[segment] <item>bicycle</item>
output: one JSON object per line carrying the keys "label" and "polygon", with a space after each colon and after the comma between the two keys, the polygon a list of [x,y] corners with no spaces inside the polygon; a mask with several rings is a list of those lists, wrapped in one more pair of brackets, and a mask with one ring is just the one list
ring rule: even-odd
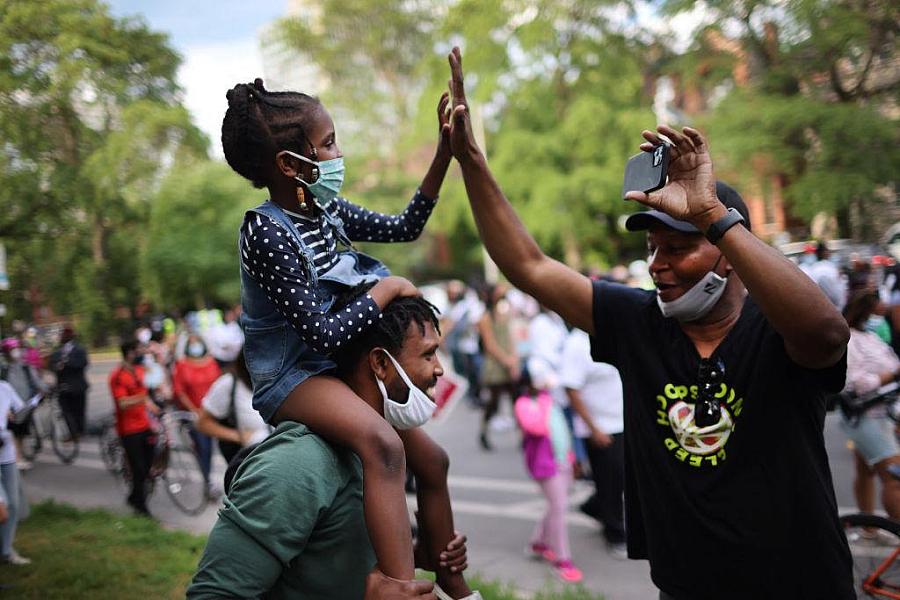
{"label": "bicycle", "polygon": [[880,598],[900,600],[900,526],[900,522],[877,515],[859,513],[841,516],[840,523],[844,528],[853,559],[854,582],[855,588],[861,597]]}
{"label": "bicycle", "polygon": [[[887,517],[862,513],[840,516],[840,522],[844,529],[853,560],[854,586],[861,597],[900,600],[900,522]],[[895,422],[900,423],[900,413],[890,405],[900,393],[900,384],[891,383],[863,396],[848,392],[841,393],[834,399],[847,420],[853,423],[868,408],[884,403],[889,403],[887,414]],[[893,477],[900,479],[900,470],[889,470]]]}
{"label": "bicycle", "polygon": [[[201,474],[198,460],[190,435],[196,416],[188,411],[176,411],[164,407],[158,417],[156,430],[153,437],[154,450],[148,480],[148,495],[153,492],[157,480],[162,479],[164,488],[175,506],[187,515],[196,515],[203,511],[209,499],[208,488]],[[101,458],[108,471],[127,486],[130,482],[131,474],[121,441],[115,429],[115,418],[108,418],[103,423],[99,437]]]}
{"label": "bicycle", "polygon": [[41,397],[37,405],[25,414],[21,421],[28,424],[27,431],[22,440],[22,455],[27,460],[32,461],[43,448],[43,440],[50,438],[53,451],[64,464],[71,464],[77,456],[79,451],[79,442],[78,437],[72,434],[67,420],[58,401],[58,392],[54,388]]}

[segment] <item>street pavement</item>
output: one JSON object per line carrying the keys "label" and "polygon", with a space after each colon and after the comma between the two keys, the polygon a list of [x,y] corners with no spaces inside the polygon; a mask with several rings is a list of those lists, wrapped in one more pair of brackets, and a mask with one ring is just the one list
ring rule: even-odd
{"label": "street pavement", "polygon": [[[543,513],[544,502],[535,483],[527,477],[518,447],[518,435],[513,429],[492,432],[493,453],[480,450],[477,437],[480,414],[461,402],[443,421],[428,426],[429,432],[449,453],[451,461],[450,484],[456,528],[468,535],[469,571],[488,579],[511,583],[526,597],[549,586],[561,587],[547,565],[528,559],[523,553],[534,525]],[[103,467],[96,437],[89,436],[82,440],[79,456],[72,465],[63,465],[46,445],[33,470],[25,473],[23,483],[32,502],[50,498],[82,507],[100,507],[127,514],[124,488]],[[584,586],[592,591],[605,594],[606,600],[644,600],[657,597],[650,579],[647,561],[618,560],[608,553],[596,523],[579,512],[577,507],[591,492],[587,482],[576,482],[570,499],[569,530],[574,561],[585,573]],[[841,512],[852,512],[852,460],[834,414],[826,420],[826,439]],[[181,513],[159,486],[149,501],[149,508],[164,526],[206,535],[215,521],[217,505],[212,503],[201,515],[189,516]],[[112,413],[112,403],[105,380],[116,361],[94,361],[89,372],[91,384],[88,406],[88,423],[95,423]],[[214,478],[220,482],[225,465],[217,453],[214,462]],[[503,408],[507,415],[512,411],[506,403]],[[414,497],[409,497],[411,508],[415,503]]]}

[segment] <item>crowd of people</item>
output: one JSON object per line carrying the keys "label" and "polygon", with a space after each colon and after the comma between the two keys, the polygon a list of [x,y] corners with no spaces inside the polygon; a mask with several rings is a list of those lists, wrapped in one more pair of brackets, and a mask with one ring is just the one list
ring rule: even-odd
{"label": "crowd of people", "polygon": [[[446,301],[442,318],[443,342],[446,355],[450,356],[453,370],[467,382],[466,397],[469,404],[483,412],[478,441],[483,451],[492,452],[491,432],[518,424],[524,436],[523,451],[528,472],[539,482],[547,500],[548,511],[538,530],[553,529],[556,533],[552,544],[537,538],[547,537],[537,532],[531,550],[534,555],[571,561],[564,524],[572,478],[593,480],[596,492],[581,506],[581,511],[600,522],[611,554],[625,559],[623,497],[624,480],[623,403],[621,380],[616,367],[591,360],[588,334],[570,326],[560,316],[541,306],[531,297],[506,284],[472,285],[456,280],[446,283]],[[638,287],[643,283],[642,273],[619,266],[604,274],[592,274],[593,278]],[[530,413],[521,406],[541,407],[539,423],[546,419],[558,427],[532,426],[535,420],[522,417]],[[549,460],[542,463],[543,451],[550,447],[559,448],[557,455],[565,458],[555,469]],[[563,579],[578,581],[581,576],[564,561],[559,573]],[[540,463],[554,473],[551,477],[536,475],[542,473]],[[543,431],[546,439],[536,440],[534,430]],[[509,414],[500,411],[502,401],[508,402]],[[561,420],[553,418],[558,410]]]}
{"label": "crowd of people", "polygon": [[13,545],[18,522],[28,511],[26,495],[22,489],[19,472],[31,469],[34,465],[23,456],[23,441],[31,426],[31,416],[40,399],[53,386],[71,438],[77,438],[85,433],[85,413],[88,384],[85,374],[88,364],[88,354],[71,327],[63,327],[55,341],[47,338],[35,327],[26,327],[17,322],[12,335],[0,340],[0,562],[16,565],[30,564],[31,560],[17,553]]}
{"label": "crowd of people", "polygon": [[168,331],[154,323],[141,325],[133,333],[125,336],[121,344],[121,364],[109,375],[109,389],[114,402],[117,433],[120,437],[132,477],[128,504],[139,513],[148,515],[145,484],[151,466],[155,433],[160,426],[156,417],[165,406],[194,414],[190,437],[209,500],[216,500],[221,494],[221,484],[212,478],[213,453],[217,445],[226,463],[244,446],[257,443],[271,431],[252,406],[252,385],[243,355],[243,333],[238,324],[240,309],[239,305],[226,311],[206,310],[189,313],[187,318]]}
{"label": "crowd of people", "polygon": [[[829,300],[843,315],[850,329],[850,338],[847,349],[847,367],[845,391],[858,397],[876,393],[879,389],[900,379],[900,269],[892,259],[873,261],[857,255],[850,256],[843,266],[825,242],[810,244],[800,262],[800,268],[818,285]],[[900,520],[900,445],[897,440],[897,425],[889,415],[898,394],[885,394],[883,402],[873,404],[859,414],[854,411],[842,410],[842,429],[847,435],[854,455],[855,471],[853,490],[858,509],[864,513],[873,513],[876,508],[876,478],[881,484],[881,505],[890,517]]]}

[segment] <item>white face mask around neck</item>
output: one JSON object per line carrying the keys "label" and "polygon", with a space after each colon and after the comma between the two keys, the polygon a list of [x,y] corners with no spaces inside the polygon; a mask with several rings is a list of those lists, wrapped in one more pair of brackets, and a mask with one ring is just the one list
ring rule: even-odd
{"label": "white face mask around neck", "polygon": [[707,315],[719,300],[724,292],[728,279],[716,274],[715,271],[723,255],[721,253],[712,269],[693,286],[680,297],[670,302],[663,302],[657,293],[657,302],[663,316],[674,318],[682,322],[689,322],[697,320]]}
{"label": "white face mask around neck", "polygon": [[389,398],[386,388],[382,380],[376,376],[376,381],[383,398],[384,419],[392,426],[400,430],[410,429],[423,425],[430,419],[436,408],[436,404],[420,389],[412,383],[404,370],[389,352],[383,350],[392,362],[401,378],[409,389],[408,399],[404,402],[398,402]]}

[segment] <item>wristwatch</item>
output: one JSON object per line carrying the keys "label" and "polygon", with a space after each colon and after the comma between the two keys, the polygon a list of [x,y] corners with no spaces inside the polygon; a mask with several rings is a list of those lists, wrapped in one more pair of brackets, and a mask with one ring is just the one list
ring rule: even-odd
{"label": "wristwatch", "polygon": [[706,237],[711,244],[716,244],[728,230],[736,224],[745,222],[743,216],[734,208],[728,208],[726,215],[710,225],[705,234]]}

